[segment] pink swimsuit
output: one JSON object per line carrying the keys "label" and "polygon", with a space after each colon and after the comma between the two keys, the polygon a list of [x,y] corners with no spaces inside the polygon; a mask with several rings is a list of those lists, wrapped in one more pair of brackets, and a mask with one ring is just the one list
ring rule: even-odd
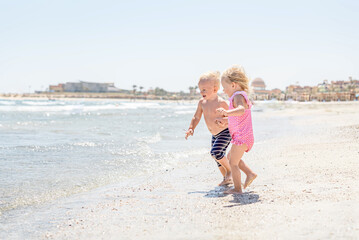
{"label": "pink swimsuit", "polygon": [[252,127],[251,110],[252,104],[249,100],[247,95],[246,92],[242,91],[236,91],[230,98],[229,110],[234,109],[233,104],[233,102],[234,96],[239,94],[243,96],[245,99],[248,105],[248,109],[245,109],[245,111],[243,115],[239,116],[229,116],[228,119],[228,126],[232,139],[231,143],[237,145],[247,144],[247,148],[246,152],[248,152],[252,147],[254,143],[253,129]]}

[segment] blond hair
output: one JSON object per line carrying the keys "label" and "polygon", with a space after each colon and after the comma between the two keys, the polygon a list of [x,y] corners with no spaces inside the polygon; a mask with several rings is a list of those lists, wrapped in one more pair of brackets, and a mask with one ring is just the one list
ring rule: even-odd
{"label": "blond hair", "polygon": [[249,89],[249,80],[245,73],[245,72],[242,66],[238,65],[233,65],[233,66],[224,71],[221,78],[223,80],[227,80],[230,82],[232,82],[238,84],[241,88],[244,91],[248,93]]}
{"label": "blond hair", "polygon": [[209,81],[213,81],[215,87],[216,86],[219,90],[220,86],[220,72],[218,71],[212,71],[205,73],[200,76],[199,82],[202,81],[208,80]]}

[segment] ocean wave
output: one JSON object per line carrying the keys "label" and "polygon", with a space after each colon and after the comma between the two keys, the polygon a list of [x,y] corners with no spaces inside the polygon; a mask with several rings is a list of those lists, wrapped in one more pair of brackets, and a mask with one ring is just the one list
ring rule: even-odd
{"label": "ocean wave", "polygon": [[173,113],[181,115],[186,114],[194,114],[194,110],[190,110],[186,111],[176,111]]}
{"label": "ocean wave", "polygon": [[70,103],[62,102],[38,101],[23,101],[17,104],[14,102],[1,102],[5,104],[0,104],[0,112],[80,112],[89,112],[107,110],[120,110],[145,109],[171,109],[178,110],[195,109],[195,106],[191,105],[176,105],[172,103],[157,103],[151,102],[147,103],[139,102],[131,103],[133,102],[114,102],[112,103],[106,102],[106,104],[99,104],[96,102],[68,102]]}
{"label": "ocean wave", "polygon": [[66,103],[62,101],[30,101],[24,100],[20,103],[27,105],[34,106],[46,106],[61,105],[65,105]]}
{"label": "ocean wave", "polygon": [[163,139],[162,138],[159,132],[158,131],[155,135],[151,136],[144,137],[136,139],[140,142],[143,142],[151,144],[159,142]]}
{"label": "ocean wave", "polygon": [[104,110],[113,110],[120,109],[118,106],[114,105],[95,105],[91,106],[81,105],[70,105],[58,106],[54,105],[56,106],[0,106],[0,111],[7,112],[90,112]]}
{"label": "ocean wave", "polygon": [[5,100],[6,101],[0,100],[0,105],[13,105],[17,104],[13,101],[9,101]]}
{"label": "ocean wave", "polygon": [[150,102],[146,103],[142,102],[133,102],[135,103],[127,102],[121,102],[118,107],[122,109],[138,109],[142,108],[153,109],[171,109],[171,108],[176,110],[187,109],[192,109],[196,107],[197,106],[191,105],[179,105],[174,103],[170,103]]}
{"label": "ocean wave", "polygon": [[209,149],[205,148],[198,148],[196,149],[192,149],[188,151],[184,151],[176,152],[172,153],[174,159],[185,159],[190,160],[195,155],[206,155],[210,156],[209,151]]}
{"label": "ocean wave", "polygon": [[93,147],[98,146],[96,143],[92,142],[76,142],[78,143],[74,143],[73,146],[77,146],[88,147]]}

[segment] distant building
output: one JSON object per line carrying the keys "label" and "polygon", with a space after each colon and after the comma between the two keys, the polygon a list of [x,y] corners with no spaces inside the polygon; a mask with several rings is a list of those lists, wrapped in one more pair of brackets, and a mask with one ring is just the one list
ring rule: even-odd
{"label": "distant building", "polygon": [[312,100],[313,93],[317,91],[317,90],[316,86],[315,88],[308,86],[300,87],[302,86],[296,85],[291,85],[286,88],[286,94],[285,99],[292,99],[298,101],[308,101]]}
{"label": "distant building", "polygon": [[101,83],[89,82],[82,81],[78,82],[68,82],[64,84],[52,85],[49,86],[50,93],[51,92],[92,92],[97,93],[116,92],[120,92],[120,89],[116,88],[113,83]]}
{"label": "distant building", "polygon": [[252,81],[251,85],[253,88],[253,90],[264,90],[266,89],[266,85],[264,81],[262,81],[264,80],[260,78],[256,78]]}
{"label": "distant building", "polygon": [[276,89],[268,90],[266,89],[266,85],[263,79],[259,78],[255,78],[251,83],[251,87],[252,89],[251,94],[251,98],[254,100],[268,100],[272,99],[283,100],[285,99],[285,95],[283,91],[277,88]]}
{"label": "distant building", "polygon": [[276,88],[277,89],[273,89],[269,91],[269,98],[271,99],[284,100],[285,96],[285,95],[280,89]]}
{"label": "distant building", "polygon": [[324,101],[347,101],[358,100],[359,94],[359,80],[353,80],[350,76],[348,81],[341,80],[339,81],[331,81],[331,84],[326,80],[314,87],[306,86],[302,87],[297,85],[291,85],[286,88],[286,99],[292,99],[298,101],[309,101],[313,100]]}
{"label": "distant building", "polygon": [[56,85],[50,85],[49,87],[49,91],[52,92],[63,92],[64,90],[64,84],[60,84]]}
{"label": "distant building", "polygon": [[332,87],[330,83],[329,84],[328,80],[324,80],[323,82],[318,84],[317,86],[318,90],[318,93],[327,93],[331,91],[332,91]]}
{"label": "distant building", "polygon": [[253,91],[251,95],[254,100],[265,100],[269,99],[269,97],[270,91],[266,90],[266,86],[264,81],[260,78],[256,78],[252,81],[251,86]]}

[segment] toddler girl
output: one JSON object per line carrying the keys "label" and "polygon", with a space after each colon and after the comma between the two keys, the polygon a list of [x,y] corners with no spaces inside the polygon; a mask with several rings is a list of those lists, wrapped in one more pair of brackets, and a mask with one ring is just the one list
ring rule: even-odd
{"label": "toddler girl", "polygon": [[242,194],[241,177],[240,169],[247,175],[244,186],[244,189],[250,185],[257,176],[241,159],[244,153],[249,151],[252,148],[254,141],[251,116],[251,110],[252,104],[249,100],[247,95],[248,89],[248,83],[249,81],[242,67],[238,66],[233,66],[224,72],[221,78],[221,83],[223,87],[223,91],[230,97],[229,109],[219,108],[216,110],[221,113],[224,117],[228,117],[228,126],[232,139],[232,146],[228,156],[234,185],[234,189],[230,189],[225,192],[226,193]]}

